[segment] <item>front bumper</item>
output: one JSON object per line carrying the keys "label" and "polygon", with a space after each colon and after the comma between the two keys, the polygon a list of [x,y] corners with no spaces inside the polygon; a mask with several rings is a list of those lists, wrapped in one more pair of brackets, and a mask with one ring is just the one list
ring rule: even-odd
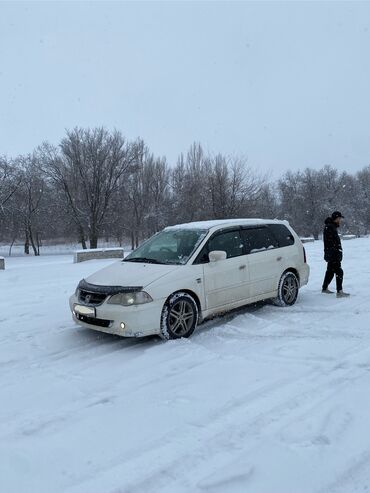
{"label": "front bumper", "polygon": [[[95,307],[95,317],[82,317],[73,309],[76,304],[81,305],[82,303],[78,301],[76,295],[71,295],[69,302],[73,320],[80,325],[98,331],[126,337],[142,337],[160,333],[160,321],[162,310],[165,300],[156,300],[152,302],[140,305],[128,306],[129,307],[104,303]],[[124,328],[121,327],[121,323],[124,323]]]}

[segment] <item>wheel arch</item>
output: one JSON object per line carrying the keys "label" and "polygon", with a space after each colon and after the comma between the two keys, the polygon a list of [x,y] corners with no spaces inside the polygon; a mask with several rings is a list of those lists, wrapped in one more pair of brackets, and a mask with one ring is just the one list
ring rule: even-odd
{"label": "wheel arch", "polygon": [[167,303],[172,296],[178,293],[184,293],[188,294],[193,298],[197,305],[199,316],[201,316],[202,309],[200,300],[198,295],[193,291],[189,289],[177,289],[177,290],[171,293],[167,298],[165,303]]}
{"label": "wheel arch", "polygon": [[[292,267],[288,267],[290,268],[285,269],[281,276],[280,277],[277,290],[277,297],[273,299],[273,304],[274,304],[281,307],[290,306],[296,302],[300,285],[299,276],[298,270]],[[286,278],[288,274],[292,274],[297,278],[298,284],[297,289],[294,300],[292,303],[288,303],[286,300],[282,299],[282,288],[284,279]]]}
{"label": "wheel arch", "polygon": [[300,285],[300,277],[299,273],[297,269],[293,267],[288,267],[290,268],[285,269],[283,273],[282,272],[282,276],[288,272],[290,272],[296,275],[297,278]]}
{"label": "wheel arch", "polygon": [[[187,289],[178,289],[174,291],[167,297],[162,309],[161,319],[160,324],[161,324],[160,337],[166,340],[178,338],[171,334],[167,326],[168,314],[169,314],[168,310],[170,305],[171,298],[177,295],[187,295],[191,297],[196,306],[197,315],[194,319],[193,325],[190,332],[186,335],[180,337],[189,337],[193,332],[202,318],[201,313],[201,308],[200,301],[198,295],[194,291]],[[193,309],[195,312],[195,307]]]}

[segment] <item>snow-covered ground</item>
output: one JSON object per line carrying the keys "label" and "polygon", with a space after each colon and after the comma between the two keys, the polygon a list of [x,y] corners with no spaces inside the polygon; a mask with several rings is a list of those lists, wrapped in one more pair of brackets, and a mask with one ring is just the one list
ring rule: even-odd
{"label": "snow-covered ground", "polygon": [[297,304],[291,308],[279,308],[268,305],[247,308],[205,324],[188,340],[163,342],[158,339],[126,340],[76,327],[71,320],[67,300],[80,278],[111,262],[104,260],[73,264],[71,256],[6,259],[6,271],[0,271],[0,491],[6,493],[238,493],[362,493],[370,489],[370,239],[357,239],[345,243],[345,287],[354,294],[350,299],[338,299],[319,293],[324,267],[321,241],[306,245],[312,273],[309,285],[302,290]]}

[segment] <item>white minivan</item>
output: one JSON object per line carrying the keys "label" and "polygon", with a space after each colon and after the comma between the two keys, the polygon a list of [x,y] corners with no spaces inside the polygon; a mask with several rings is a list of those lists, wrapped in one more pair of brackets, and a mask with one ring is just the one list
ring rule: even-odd
{"label": "white minivan", "polygon": [[168,339],[189,337],[201,321],[207,318],[256,301],[271,299],[280,306],[290,306],[296,302],[299,288],[308,283],[309,271],[304,248],[298,236],[286,221],[254,219],[231,219],[189,223],[167,227],[142,244],[122,261],[116,262],[81,281],[69,301],[74,320],[83,327],[127,337],[139,337],[156,334]]}

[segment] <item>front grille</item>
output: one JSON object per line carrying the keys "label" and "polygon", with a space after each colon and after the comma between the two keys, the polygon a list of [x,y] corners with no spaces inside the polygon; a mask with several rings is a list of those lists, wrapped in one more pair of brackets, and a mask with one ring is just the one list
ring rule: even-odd
{"label": "front grille", "polygon": [[80,302],[86,305],[97,306],[103,303],[106,298],[107,298],[107,294],[103,293],[95,292],[88,291],[83,289],[79,289],[79,293],[78,297],[79,301]]}
{"label": "front grille", "polygon": [[97,318],[89,317],[84,315],[78,314],[76,314],[77,319],[88,324],[107,328],[112,324],[112,321],[110,320],[101,319]]}

